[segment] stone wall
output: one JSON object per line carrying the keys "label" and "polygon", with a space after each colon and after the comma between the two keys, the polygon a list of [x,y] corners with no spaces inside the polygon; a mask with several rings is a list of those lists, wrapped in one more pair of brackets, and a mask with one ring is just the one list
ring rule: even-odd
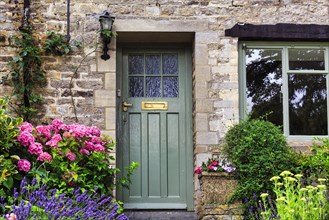
{"label": "stone wall", "polygon": [[[44,56],[44,69],[47,73],[48,83],[45,93],[46,121],[52,118],[60,118],[67,122],[74,122],[74,114],[70,96],[68,92],[70,79],[79,65],[77,77],[73,79],[73,99],[76,106],[79,122],[88,125],[96,125],[109,135],[115,138],[116,105],[116,39],[111,42],[110,60],[104,61],[100,59],[100,49],[97,45],[99,25],[98,16],[106,10],[116,17],[114,28],[119,34],[117,40],[120,41],[120,32],[191,32],[195,34],[193,45],[193,66],[194,140],[195,166],[199,165],[214,153],[220,153],[221,141],[229,126],[238,121],[239,110],[238,91],[238,39],[225,36],[224,31],[239,22],[258,24],[292,23],[305,24],[329,24],[329,0],[323,0],[114,0],[110,1],[98,0],[92,0],[86,1],[76,0],[71,2],[71,39],[82,43],[82,49],[76,49],[72,55],[61,57]],[[31,7],[31,21],[37,34],[42,39],[47,31],[55,31],[66,35],[66,0],[33,0]],[[15,53],[15,49],[9,46],[9,36],[15,34],[21,22],[23,10],[22,1],[14,0],[2,0],[0,4],[0,76],[8,73],[7,63]],[[197,177],[195,183],[196,198],[199,198],[199,187]],[[6,87],[0,87],[0,94],[8,94],[10,90]]]}

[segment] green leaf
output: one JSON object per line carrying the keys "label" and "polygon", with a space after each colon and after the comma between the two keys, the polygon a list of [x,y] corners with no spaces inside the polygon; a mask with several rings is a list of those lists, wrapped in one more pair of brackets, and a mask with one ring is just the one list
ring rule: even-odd
{"label": "green leaf", "polygon": [[11,190],[13,186],[13,184],[14,182],[12,177],[11,176],[7,177],[7,178],[3,183],[3,184],[7,189]]}

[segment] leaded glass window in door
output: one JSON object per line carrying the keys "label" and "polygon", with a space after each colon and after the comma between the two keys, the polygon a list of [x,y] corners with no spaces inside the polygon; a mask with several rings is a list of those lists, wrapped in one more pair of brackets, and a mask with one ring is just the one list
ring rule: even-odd
{"label": "leaded glass window in door", "polygon": [[163,53],[159,54],[130,54],[128,57],[128,67],[129,89],[129,97],[161,97],[174,98],[179,96],[179,79],[178,74],[179,70],[178,65],[178,54],[174,53]]}

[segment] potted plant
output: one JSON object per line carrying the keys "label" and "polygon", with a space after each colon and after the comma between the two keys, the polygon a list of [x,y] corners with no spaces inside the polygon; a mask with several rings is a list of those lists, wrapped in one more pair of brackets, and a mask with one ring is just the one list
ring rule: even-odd
{"label": "potted plant", "polygon": [[200,206],[198,207],[198,211],[199,219],[206,219],[209,217],[217,219],[220,219],[226,216],[235,216],[235,219],[240,219],[241,211],[238,204],[228,204],[231,202],[230,199],[237,185],[237,182],[234,178],[232,174],[235,170],[234,166],[225,160],[210,158],[207,162],[203,162],[202,165],[196,168],[195,172],[198,176],[200,183],[201,197]]}

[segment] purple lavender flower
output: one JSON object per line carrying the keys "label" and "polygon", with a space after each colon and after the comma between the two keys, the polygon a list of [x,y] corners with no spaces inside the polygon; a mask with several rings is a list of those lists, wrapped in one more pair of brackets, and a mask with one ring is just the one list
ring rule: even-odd
{"label": "purple lavender flower", "polygon": [[[27,185],[26,179],[21,180],[21,188],[19,192],[16,188],[15,200],[13,204],[11,204],[12,211],[6,210],[6,204],[4,204],[4,199],[0,197],[0,203],[2,210],[0,209],[1,213],[5,214],[6,213],[16,215],[16,220],[33,219],[102,219],[119,219],[123,220],[128,219],[124,214],[118,214],[119,205],[114,202],[112,198],[104,195],[100,196],[96,192],[89,196],[86,189],[82,194],[80,189],[73,190],[70,194],[58,194],[56,189],[47,190],[46,185],[38,187],[37,181],[33,181],[33,185]],[[23,190],[25,194],[21,194]]]}

